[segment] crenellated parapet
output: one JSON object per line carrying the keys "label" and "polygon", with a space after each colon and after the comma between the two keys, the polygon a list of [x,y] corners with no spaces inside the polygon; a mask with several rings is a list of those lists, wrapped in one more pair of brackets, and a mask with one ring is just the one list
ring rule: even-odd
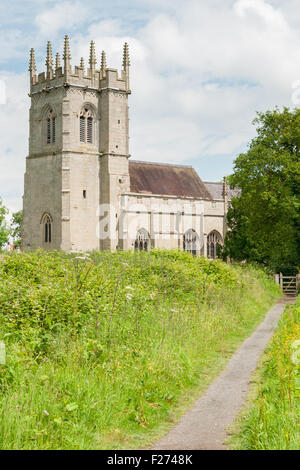
{"label": "crenellated parapet", "polygon": [[106,54],[102,50],[99,62],[101,68],[97,69],[97,50],[93,40],[90,44],[90,51],[87,70],[85,67],[84,58],[82,57],[79,65],[72,66],[71,59],[70,45],[68,36],[66,35],[64,40],[63,61],[63,67],[61,64],[60,55],[58,51],[55,55],[55,68],[53,59],[51,41],[47,42],[46,61],[45,60],[46,70],[37,74],[34,49],[31,49],[30,54],[29,73],[30,71],[30,93],[34,94],[42,92],[49,92],[53,88],[73,86],[88,89],[96,90],[99,92],[110,89],[115,89],[130,94],[129,79],[129,68],[130,64],[128,43],[125,43],[123,50],[123,65],[120,75],[117,69],[107,67]]}

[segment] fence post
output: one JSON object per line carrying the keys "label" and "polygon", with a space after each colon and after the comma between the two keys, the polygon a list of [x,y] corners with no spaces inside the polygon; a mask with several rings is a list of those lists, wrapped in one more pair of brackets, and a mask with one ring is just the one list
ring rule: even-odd
{"label": "fence post", "polygon": [[297,274],[296,277],[296,286],[297,292],[299,291],[300,283],[300,274]]}
{"label": "fence post", "polygon": [[281,272],[280,274],[280,286],[283,291],[283,276]]}
{"label": "fence post", "polygon": [[277,285],[278,283],[278,286],[280,282],[279,279],[279,274],[274,274],[274,279]]}

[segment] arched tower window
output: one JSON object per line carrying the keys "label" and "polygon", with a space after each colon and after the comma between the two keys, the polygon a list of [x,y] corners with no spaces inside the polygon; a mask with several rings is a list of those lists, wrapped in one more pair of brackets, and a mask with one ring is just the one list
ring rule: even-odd
{"label": "arched tower window", "polygon": [[135,242],[135,250],[140,251],[148,251],[150,247],[150,239],[148,231],[146,229],[142,228],[137,232],[137,236]]}
{"label": "arched tower window", "polygon": [[47,144],[51,144],[55,143],[56,131],[55,127],[56,123],[56,120],[55,115],[52,109],[48,112],[47,117]]}
{"label": "arched tower window", "polygon": [[223,241],[222,237],[219,232],[215,231],[211,231],[213,232],[210,232],[207,238],[207,254],[208,258],[213,259],[217,258],[218,257],[218,253],[219,247],[221,247],[223,243]]}
{"label": "arched tower window", "polygon": [[192,229],[190,229],[184,234],[183,241],[183,247],[184,251],[190,252],[191,254],[196,255],[197,253],[197,247],[199,239],[198,235],[196,231]]}
{"label": "arched tower window", "polygon": [[45,214],[42,219],[43,231],[43,241],[46,243],[51,243],[52,241],[52,219],[50,215],[49,214]]}
{"label": "arched tower window", "polygon": [[80,142],[92,144],[94,139],[93,132],[93,114],[90,108],[86,107],[84,107],[80,114],[80,127],[79,131],[80,137]]}

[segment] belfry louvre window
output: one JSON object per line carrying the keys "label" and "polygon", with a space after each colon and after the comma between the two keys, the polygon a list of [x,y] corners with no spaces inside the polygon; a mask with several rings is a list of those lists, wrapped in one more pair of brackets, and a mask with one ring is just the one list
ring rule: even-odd
{"label": "belfry louvre window", "polygon": [[55,143],[55,125],[56,121],[55,116],[52,120],[52,143]]}
{"label": "belfry louvre window", "polygon": [[47,124],[47,143],[50,144],[51,142],[51,121],[48,117]]}
{"label": "belfry louvre window", "polygon": [[85,118],[82,116],[80,116],[80,142],[85,142]]}
{"label": "belfry louvre window", "polygon": [[55,129],[56,121],[55,116],[52,110],[50,110],[47,116],[47,144],[51,144],[55,143],[55,139],[56,135]]}
{"label": "belfry louvre window", "polygon": [[92,117],[88,117],[87,120],[87,141],[88,143],[92,143],[93,141],[93,137],[92,133],[93,127],[92,129],[93,124],[93,120]]}
{"label": "belfry louvre window", "polygon": [[84,108],[81,113],[80,116],[80,142],[85,143],[92,144],[93,142],[93,117],[92,112],[89,108]]}

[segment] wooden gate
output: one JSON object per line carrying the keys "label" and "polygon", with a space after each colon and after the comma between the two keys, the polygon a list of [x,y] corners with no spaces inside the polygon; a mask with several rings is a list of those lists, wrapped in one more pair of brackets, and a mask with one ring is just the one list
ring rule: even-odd
{"label": "wooden gate", "polygon": [[285,295],[290,296],[297,296],[300,282],[299,281],[299,276],[283,276],[281,273],[279,276],[280,285],[282,290]]}

